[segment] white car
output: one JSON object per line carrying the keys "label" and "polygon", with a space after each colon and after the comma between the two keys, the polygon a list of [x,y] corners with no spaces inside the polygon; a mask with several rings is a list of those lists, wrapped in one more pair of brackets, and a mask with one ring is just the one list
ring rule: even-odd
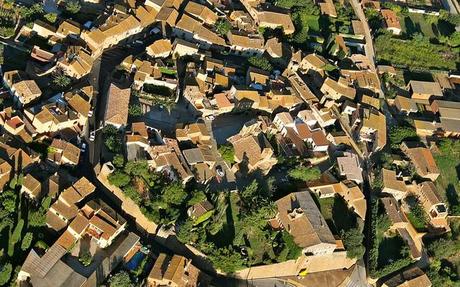
{"label": "white car", "polygon": [[207,121],[208,120],[212,120],[211,121],[215,119],[215,116],[213,115],[210,115],[206,116]]}
{"label": "white car", "polygon": [[90,110],[88,113],[88,117],[92,117],[93,115],[93,110]]}
{"label": "white car", "polygon": [[86,146],[87,147],[86,143],[82,143],[81,147],[81,151],[83,154],[86,150]]}
{"label": "white car", "polygon": [[89,140],[93,142],[95,139],[95,131],[91,131],[93,132],[90,132]]}
{"label": "white car", "polygon": [[224,177],[225,176],[225,172],[224,171],[220,165],[219,165],[217,166],[216,167],[216,172],[220,177]]}

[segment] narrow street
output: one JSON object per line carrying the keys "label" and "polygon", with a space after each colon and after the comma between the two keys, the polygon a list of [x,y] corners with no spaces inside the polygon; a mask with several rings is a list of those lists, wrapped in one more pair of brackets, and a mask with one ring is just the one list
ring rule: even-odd
{"label": "narrow street", "polygon": [[373,44],[373,41],[369,25],[368,24],[365,14],[361,5],[358,0],[350,0],[350,2],[355,12],[362,24],[364,29],[365,39],[365,53],[366,55],[369,59],[371,66],[371,70],[374,71],[376,70],[375,61],[375,52]]}

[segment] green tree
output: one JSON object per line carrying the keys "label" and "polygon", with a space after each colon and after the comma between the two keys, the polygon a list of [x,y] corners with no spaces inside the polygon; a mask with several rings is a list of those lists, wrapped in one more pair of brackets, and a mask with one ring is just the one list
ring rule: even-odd
{"label": "green tree", "polygon": [[52,198],[49,196],[47,196],[43,198],[41,202],[41,208],[45,210],[48,210],[51,204]]}
{"label": "green tree", "polygon": [[320,178],[321,174],[320,170],[316,167],[311,167],[299,166],[295,168],[290,170],[289,169],[288,175],[292,178],[296,180],[303,181],[308,181],[315,180]]}
{"label": "green tree", "polygon": [[241,194],[240,195],[241,199],[246,206],[246,207],[251,208],[264,206],[268,203],[271,196],[271,192],[270,188],[265,188],[259,185],[259,183],[255,179],[239,193]]}
{"label": "green tree", "polygon": [[185,244],[192,242],[196,242],[198,240],[199,236],[198,232],[195,230],[194,225],[194,221],[191,219],[187,219],[186,221],[179,225],[178,231],[177,233],[177,237],[179,241]]}
{"label": "green tree", "polygon": [[81,5],[79,1],[77,0],[69,0],[65,1],[65,7],[66,11],[67,11],[72,14],[75,14],[79,12],[81,8]]}
{"label": "green tree", "polygon": [[416,131],[414,128],[407,126],[392,126],[390,129],[389,133],[389,137],[392,149],[398,149],[400,145],[403,141],[413,140],[417,140],[418,138]]}
{"label": "green tree", "polygon": [[110,287],[134,287],[134,285],[129,275],[130,274],[125,271],[121,271],[119,272],[113,276],[108,280],[109,284]]}
{"label": "green tree", "polygon": [[267,58],[258,56],[253,56],[249,58],[248,57],[248,62],[253,66],[261,69],[267,71],[271,72],[273,70],[273,66],[272,66]]}
{"label": "green tree", "polygon": [[5,210],[11,213],[15,212],[16,210],[17,195],[15,191],[11,190],[7,190],[0,194],[1,202],[1,204]]}
{"label": "green tree", "polygon": [[31,232],[27,232],[23,238],[21,244],[21,249],[24,251],[28,250],[31,245],[33,238],[33,233]]}
{"label": "green tree", "polygon": [[180,205],[184,202],[187,196],[187,194],[182,184],[176,182],[168,185],[165,187],[162,198],[167,204]]}
{"label": "green tree", "polygon": [[245,267],[245,264],[242,257],[241,257],[240,253],[230,247],[224,248],[215,249],[212,254],[209,255],[209,257],[214,266],[224,272],[228,273],[232,273],[236,271]]}
{"label": "green tree", "polygon": [[365,247],[363,246],[363,242],[364,236],[360,231],[358,228],[352,228],[345,232],[343,230],[342,233],[343,242],[347,252],[347,257],[359,259],[362,258],[365,252]]}
{"label": "green tree", "polygon": [[117,170],[108,176],[108,179],[110,183],[118,187],[123,187],[127,185],[131,182],[131,177],[127,174],[122,171]]}
{"label": "green tree", "polygon": [[449,37],[447,43],[452,47],[456,47],[460,46],[460,31],[454,31]]}
{"label": "green tree", "polygon": [[51,23],[55,23],[57,19],[57,14],[55,13],[48,13],[44,15],[45,19]]}
{"label": "green tree", "polygon": [[190,199],[188,200],[187,205],[190,206],[194,205],[194,204],[202,202],[206,200],[207,200],[206,194],[203,191],[199,190],[194,190]]}
{"label": "green tree", "polygon": [[10,279],[13,268],[11,263],[7,263],[5,264],[1,264],[0,267],[0,286],[4,286]]}
{"label": "green tree", "polygon": [[79,257],[79,261],[85,266],[89,266],[92,263],[93,259],[93,258],[90,252],[89,251],[85,251],[87,252],[83,252]]}
{"label": "green tree", "polygon": [[230,22],[223,18],[220,18],[215,24],[216,32],[222,36],[226,35],[231,29],[232,27]]}
{"label": "green tree", "polygon": [[145,177],[150,173],[148,163],[146,160],[139,160],[137,161],[129,161],[125,164],[124,171],[128,174],[135,176],[141,176]]}
{"label": "green tree", "polygon": [[113,165],[117,168],[123,168],[125,162],[124,157],[124,156],[120,154],[116,154],[118,155],[115,155],[112,161]]}
{"label": "green tree", "polygon": [[234,149],[232,145],[221,145],[218,150],[221,155],[223,159],[231,164],[233,164],[235,160],[234,159]]}
{"label": "green tree", "polygon": [[142,116],[142,109],[140,104],[131,104],[130,106],[129,104],[128,114],[133,117]]}
{"label": "green tree", "polygon": [[58,88],[64,88],[68,87],[71,83],[71,79],[65,75],[61,72],[57,72],[53,77],[53,84]]}
{"label": "green tree", "polygon": [[22,232],[24,225],[24,220],[22,219],[20,219],[14,229],[9,239],[8,248],[8,256],[12,257],[14,255],[14,251],[16,243],[20,240]]}
{"label": "green tree", "polygon": [[46,209],[40,208],[42,209],[36,210],[29,210],[28,219],[28,225],[32,226],[33,227],[41,227],[46,225]]}

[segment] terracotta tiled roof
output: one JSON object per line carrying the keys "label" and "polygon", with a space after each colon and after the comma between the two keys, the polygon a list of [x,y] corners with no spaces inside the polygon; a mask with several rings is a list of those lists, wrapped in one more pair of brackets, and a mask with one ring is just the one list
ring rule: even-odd
{"label": "terracotta tiled roof", "polygon": [[328,244],[335,245],[335,239],[330,230],[326,222],[315,203],[308,190],[304,191],[292,193],[276,201],[278,209],[278,217],[284,227],[294,238],[295,243],[302,248],[310,247],[319,244]]}

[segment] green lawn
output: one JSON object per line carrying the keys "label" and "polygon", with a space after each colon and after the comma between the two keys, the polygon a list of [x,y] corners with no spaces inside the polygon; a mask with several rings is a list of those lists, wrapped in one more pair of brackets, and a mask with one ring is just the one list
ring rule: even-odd
{"label": "green lawn", "polygon": [[411,212],[407,214],[407,216],[409,220],[414,227],[417,231],[421,231],[426,229],[425,222],[421,219],[419,218]]}
{"label": "green lawn", "polygon": [[421,33],[427,37],[432,38],[437,38],[441,35],[450,35],[454,30],[454,28],[446,22],[442,20],[438,20],[437,23],[430,24],[424,16],[425,15],[414,13],[409,13],[409,15],[404,17],[400,17],[400,22],[402,29],[403,33],[408,36],[412,36],[416,33]]}
{"label": "green lawn", "polygon": [[320,199],[317,195],[313,194],[313,197],[316,203],[332,232],[334,234],[338,235],[341,230],[348,230],[355,227],[357,223],[356,216],[353,211],[349,209],[345,201],[339,196],[327,198]]}
{"label": "green lawn", "polygon": [[460,185],[457,170],[457,168],[460,164],[460,162],[453,157],[448,155],[445,155],[441,153],[438,153],[434,155],[437,164],[440,171],[440,175],[437,179],[435,183],[441,195],[448,203],[450,208],[450,212],[456,214],[460,214],[459,202],[458,198],[458,194],[460,190]]}
{"label": "green lawn", "polygon": [[401,252],[402,249],[407,247],[404,241],[400,236],[395,236],[393,237],[386,237],[380,242],[379,246],[378,267],[382,267],[390,263],[399,259],[404,258],[404,253]]}
{"label": "green lawn", "polygon": [[428,37],[433,38],[436,36],[433,31],[433,27],[429,22],[428,24],[426,20],[423,15],[424,14],[409,13],[409,16],[402,17],[400,18],[400,22],[403,32],[404,33],[410,36],[416,33],[421,33]]}
{"label": "green lawn", "polygon": [[320,31],[320,25],[319,21],[320,17],[315,15],[305,15],[304,17],[303,15],[306,24],[308,25],[310,31],[315,33]]}

